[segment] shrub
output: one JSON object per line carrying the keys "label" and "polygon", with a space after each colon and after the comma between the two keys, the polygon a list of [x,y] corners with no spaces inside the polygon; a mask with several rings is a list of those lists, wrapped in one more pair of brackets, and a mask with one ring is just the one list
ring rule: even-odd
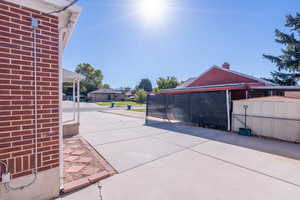
{"label": "shrub", "polygon": [[146,101],[147,95],[146,91],[142,89],[138,89],[140,90],[137,90],[136,95],[136,102],[140,103],[144,103]]}

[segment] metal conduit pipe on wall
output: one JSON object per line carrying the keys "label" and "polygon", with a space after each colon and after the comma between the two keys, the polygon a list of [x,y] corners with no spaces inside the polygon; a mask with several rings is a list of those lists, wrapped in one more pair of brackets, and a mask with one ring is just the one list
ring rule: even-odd
{"label": "metal conduit pipe on wall", "polygon": [[26,184],[19,186],[11,186],[10,183],[6,183],[5,186],[8,190],[18,190],[23,189],[30,186],[36,181],[38,172],[38,113],[38,109],[37,87],[37,29],[39,24],[39,20],[35,18],[32,18],[33,38],[33,55],[34,59],[33,63],[34,71],[34,121],[35,147],[35,154],[34,152],[35,158],[35,167],[33,175],[34,175],[32,181],[27,184]]}

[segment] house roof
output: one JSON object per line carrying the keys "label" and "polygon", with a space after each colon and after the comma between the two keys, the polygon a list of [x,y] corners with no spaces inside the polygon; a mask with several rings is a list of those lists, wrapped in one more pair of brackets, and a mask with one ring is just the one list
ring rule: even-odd
{"label": "house roof", "polygon": [[119,91],[113,89],[107,88],[100,88],[100,89],[93,91],[87,94],[123,94],[121,93],[123,92]]}
{"label": "house roof", "polygon": [[[62,32],[62,47],[65,48],[70,37],[74,29],[76,23],[81,12],[81,8],[77,5],[73,5],[66,10],[62,12],[53,14],[54,16],[58,16],[59,20],[59,28]],[[45,13],[49,13],[49,12],[63,8],[71,3],[69,2],[71,1],[63,0],[7,0],[7,1],[26,7]]]}
{"label": "house roof", "polygon": [[[199,76],[186,87],[190,87],[206,85],[223,84],[238,83],[242,82],[249,83],[253,82],[254,83],[261,83],[265,85],[276,85],[272,83],[256,77],[248,75],[228,69],[216,66],[213,66]],[[232,75],[225,75],[225,73],[229,73]],[[207,77],[210,76],[209,78]]]}
{"label": "house roof", "polygon": [[194,77],[190,78],[185,81],[175,88],[186,88],[187,87],[193,82],[197,79],[197,77]]}

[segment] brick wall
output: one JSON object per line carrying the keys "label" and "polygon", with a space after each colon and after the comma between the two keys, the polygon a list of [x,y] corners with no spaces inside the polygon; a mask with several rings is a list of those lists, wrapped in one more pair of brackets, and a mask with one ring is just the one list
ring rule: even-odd
{"label": "brick wall", "polygon": [[59,166],[59,115],[58,111],[59,99],[59,48],[58,19],[53,16],[47,16],[37,11],[4,1],[0,0],[0,160],[7,162],[14,178],[31,174],[35,166],[34,159],[34,136],[34,82],[33,59],[33,37],[31,23],[31,17],[39,18],[40,22],[37,32],[38,34],[37,38],[38,56],[37,54],[38,103],[38,170],[41,171]]}

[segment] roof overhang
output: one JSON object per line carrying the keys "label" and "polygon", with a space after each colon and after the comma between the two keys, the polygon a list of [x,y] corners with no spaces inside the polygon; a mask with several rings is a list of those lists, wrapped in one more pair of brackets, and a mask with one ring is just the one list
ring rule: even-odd
{"label": "roof overhang", "polygon": [[240,83],[236,84],[232,84],[216,85],[201,86],[197,87],[179,88],[170,89],[162,90],[158,92],[154,92],[151,94],[180,94],[185,93],[204,92],[218,91],[235,90],[245,90],[248,88],[248,84],[244,83]]}
{"label": "roof overhang", "polygon": [[71,82],[79,80],[80,81],[85,79],[85,76],[82,75],[75,72],[70,71],[65,69],[63,69],[63,82]]}
{"label": "roof overhang", "polygon": [[[82,9],[78,5],[74,5],[72,6],[66,10],[60,13],[53,14],[54,16],[58,16],[59,18],[59,30],[63,32],[62,39],[62,47],[65,48],[77,22],[77,21]],[[26,7],[45,13],[48,13],[52,11],[60,9],[70,4],[70,1],[64,0],[7,0],[7,1]]]}
{"label": "roof overhang", "polygon": [[288,91],[300,91],[300,86],[250,86],[250,89],[255,90],[273,90]]}

